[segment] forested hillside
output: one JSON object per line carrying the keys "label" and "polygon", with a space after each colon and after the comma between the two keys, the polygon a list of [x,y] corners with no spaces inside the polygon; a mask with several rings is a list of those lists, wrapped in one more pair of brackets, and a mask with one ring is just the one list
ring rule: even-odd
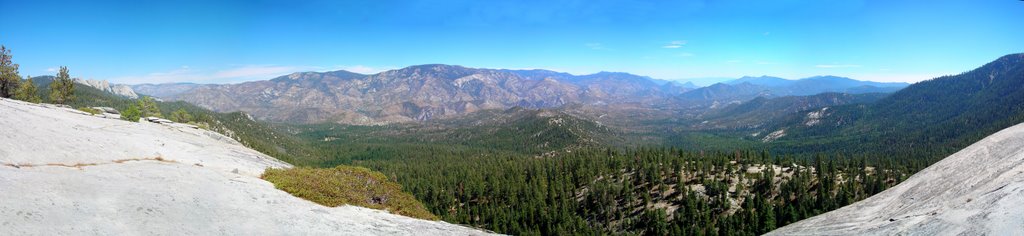
{"label": "forested hillside", "polygon": [[868,165],[869,160],[861,158],[848,159],[837,156],[823,156],[811,161],[795,161],[791,158],[773,157],[764,152],[697,152],[668,149],[648,149],[617,151],[609,149],[580,149],[546,158],[534,158],[515,154],[459,149],[438,145],[406,149],[402,152],[379,152],[363,155],[352,163],[381,171],[399,182],[426,204],[433,213],[450,222],[476,226],[502,233],[521,235],[609,234],[688,235],[753,235],[848,204],[876,193],[902,180],[907,171],[884,161]]}
{"label": "forested hillside", "polygon": [[938,158],[948,155],[990,134],[1007,127],[1024,122],[1024,54],[1012,54],[1000,58],[974,70],[956,75],[945,76],[917,83],[878,101],[868,104],[840,106],[834,107],[821,114],[818,124],[807,125],[808,113],[794,114],[769,131],[785,130],[788,135],[775,141],[772,149],[786,153],[810,153],[824,151],[841,151],[849,153],[873,153],[913,157]]}

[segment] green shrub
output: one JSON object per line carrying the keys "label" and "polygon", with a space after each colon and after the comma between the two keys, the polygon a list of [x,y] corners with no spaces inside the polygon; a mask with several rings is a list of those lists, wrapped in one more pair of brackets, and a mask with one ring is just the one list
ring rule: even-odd
{"label": "green shrub", "polygon": [[175,122],[182,123],[189,123],[193,118],[191,115],[182,108],[180,108],[174,112],[171,113],[170,119]]}
{"label": "green shrub", "polygon": [[16,99],[32,103],[40,103],[42,100],[38,93],[38,89],[33,81],[31,77],[27,77],[27,79],[20,84],[18,89],[15,94],[15,99]]}
{"label": "green shrub", "polygon": [[104,113],[101,111],[93,108],[87,107],[79,107],[78,110],[89,113],[93,115]]}
{"label": "green shrub", "polygon": [[298,197],[331,207],[343,205],[352,205],[376,209],[386,210],[393,213],[416,218],[431,220],[438,220],[439,218],[428,211],[423,204],[414,198],[411,194],[403,192],[400,185],[387,179],[383,174],[362,167],[338,166],[334,168],[313,168],[299,167],[288,169],[267,169],[261,177],[266,180],[274,183],[275,187]]}
{"label": "green shrub", "polygon": [[133,105],[131,106],[130,106],[122,112],[121,113],[121,119],[133,122],[138,122],[141,117],[141,112],[137,106]]}
{"label": "green shrub", "polygon": [[153,97],[145,96],[138,100],[137,106],[140,112],[141,116],[146,117],[156,117],[163,118],[158,105],[156,101]]}

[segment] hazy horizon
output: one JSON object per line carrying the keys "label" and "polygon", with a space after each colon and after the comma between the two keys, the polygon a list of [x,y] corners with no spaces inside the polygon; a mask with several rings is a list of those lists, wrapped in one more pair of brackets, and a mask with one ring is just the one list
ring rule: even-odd
{"label": "hazy horizon", "polygon": [[338,2],[324,1],[302,2],[275,1],[253,2],[220,1],[146,2],[132,4],[109,2],[0,1],[0,8],[11,9],[0,16],[0,43],[9,48],[23,75],[52,75],[59,66],[69,66],[74,77],[132,84],[176,82],[229,83],[268,79],[293,72],[347,70],[360,73],[372,73],[414,65],[439,63],[478,68],[537,68],[581,75],[614,70],[660,79],[690,81],[699,79],[767,75],[793,79],[821,75],[832,75],[879,82],[914,82],[964,72],[1007,54],[1024,52],[1024,28],[1014,26],[1024,20],[1024,1],[975,2],[933,1],[924,4],[886,1],[791,1],[777,2],[720,1],[652,2],[533,1],[500,3],[465,1],[444,2],[416,1],[389,2],[363,1]]}

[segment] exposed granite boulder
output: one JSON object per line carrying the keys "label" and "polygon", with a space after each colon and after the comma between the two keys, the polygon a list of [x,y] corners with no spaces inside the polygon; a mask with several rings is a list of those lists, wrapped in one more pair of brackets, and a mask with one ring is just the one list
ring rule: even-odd
{"label": "exposed granite boulder", "polygon": [[295,197],[258,178],[266,168],[291,168],[288,164],[243,146],[232,139],[214,132],[174,123],[168,124],[114,120],[82,115],[75,110],[44,104],[35,104],[0,98],[0,127],[4,127],[0,139],[0,235],[343,235],[481,235],[487,232],[438,221],[428,221],[396,215],[383,211],[351,206],[327,207]]}
{"label": "exposed granite boulder", "polygon": [[901,183],[885,191],[845,207],[785,226],[769,233],[769,235],[1021,235],[1024,231],[1024,124],[1018,124],[989,136],[917,173]]}

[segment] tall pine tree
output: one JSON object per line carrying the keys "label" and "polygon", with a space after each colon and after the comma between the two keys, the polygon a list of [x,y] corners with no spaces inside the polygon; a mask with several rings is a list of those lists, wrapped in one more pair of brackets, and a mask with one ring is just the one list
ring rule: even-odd
{"label": "tall pine tree", "polygon": [[12,57],[9,49],[2,45],[0,45],[0,97],[7,98],[13,97],[16,89],[21,78],[18,74],[18,69],[19,65],[12,62]]}
{"label": "tall pine tree", "polygon": [[73,100],[74,100],[74,83],[70,77],[67,67],[61,66],[58,74],[49,86],[51,91],[50,96],[51,101],[58,104],[65,104]]}
{"label": "tall pine tree", "polygon": [[26,80],[22,82],[15,93],[15,99],[33,103],[37,103],[41,102],[41,98],[38,94],[38,90],[36,86],[33,82],[31,77],[27,76]]}

